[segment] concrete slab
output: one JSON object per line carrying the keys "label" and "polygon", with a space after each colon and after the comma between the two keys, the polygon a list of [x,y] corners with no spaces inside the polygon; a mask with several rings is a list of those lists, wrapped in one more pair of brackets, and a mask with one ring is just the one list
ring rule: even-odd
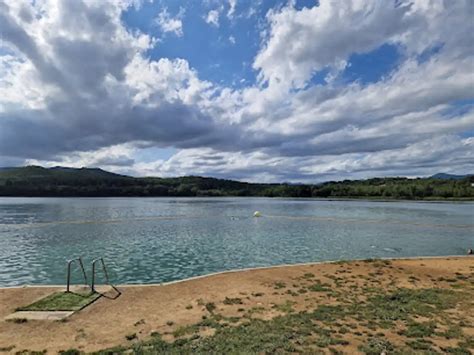
{"label": "concrete slab", "polygon": [[11,321],[23,319],[32,320],[47,320],[56,321],[64,319],[72,315],[75,311],[18,311],[5,317],[5,320],[11,320]]}
{"label": "concrete slab", "polygon": [[[72,285],[70,289],[71,292],[81,294],[88,294],[91,292],[91,288],[89,286],[79,285]],[[64,290],[65,291],[66,291],[65,287]]]}
{"label": "concrete slab", "polygon": [[[90,293],[92,289],[88,286],[80,285],[72,285],[70,289],[71,292],[85,295]],[[115,290],[109,285],[103,284],[99,284],[101,285],[96,285],[95,288],[96,292],[100,293],[101,294],[105,294]]]}

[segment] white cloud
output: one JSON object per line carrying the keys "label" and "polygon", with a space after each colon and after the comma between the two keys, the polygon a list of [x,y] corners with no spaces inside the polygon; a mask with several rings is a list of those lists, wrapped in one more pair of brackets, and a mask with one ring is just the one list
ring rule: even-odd
{"label": "white cloud", "polygon": [[237,4],[237,0],[228,0],[229,6],[228,12],[227,13],[227,17],[230,19],[232,19],[234,16]]}
{"label": "white cloud", "polygon": [[184,8],[180,7],[178,14],[174,17],[171,16],[166,7],[160,12],[155,20],[156,22],[164,33],[170,32],[175,34],[176,36],[181,37],[183,36],[183,25],[182,20],[184,16],[185,12]]}
{"label": "white cloud", "polygon": [[229,42],[234,45],[236,44],[236,41],[234,36],[229,36]]}
{"label": "white cloud", "polygon": [[183,59],[179,59],[171,60],[166,58],[162,58],[157,61],[149,61],[138,54],[129,64],[125,70],[128,85],[134,92],[133,100],[134,104],[155,106],[163,101],[170,102],[181,102],[188,105],[193,105],[197,104],[207,96],[206,90],[211,88],[211,83],[199,80],[196,72],[190,68],[188,62]]}
{"label": "white cloud", "polygon": [[410,6],[403,4],[395,7],[395,2],[381,2],[376,0],[366,1],[340,2],[322,1],[319,6],[297,10],[292,3],[280,10],[271,10],[267,15],[270,27],[265,45],[258,54],[253,65],[255,69],[260,70],[260,79],[274,85],[278,84],[300,88],[304,87],[307,82],[315,72],[327,67],[332,67],[336,65],[339,70],[345,68],[344,64],[350,54],[368,52],[386,42],[390,42],[408,27],[410,22],[409,16]]}
{"label": "white cloud", "polygon": [[257,14],[260,7],[261,7],[262,3],[263,0],[255,0],[250,2],[249,1],[249,5],[246,11],[243,15],[245,18],[249,19],[256,15]]}
{"label": "white cloud", "polygon": [[205,22],[216,27],[219,27],[219,22],[220,10],[218,9],[214,9],[216,10],[210,10],[206,16],[204,17]]}

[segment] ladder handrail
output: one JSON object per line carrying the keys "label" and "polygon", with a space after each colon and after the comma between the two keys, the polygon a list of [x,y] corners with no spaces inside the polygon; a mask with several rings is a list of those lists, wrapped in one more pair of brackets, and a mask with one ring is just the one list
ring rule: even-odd
{"label": "ladder handrail", "polygon": [[71,266],[73,262],[79,262],[80,268],[81,268],[84,279],[84,282],[86,286],[88,286],[87,277],[81,257],[80,257],[69,260],[68,259],[67,268],[67,288],[66,292],[70,292],[71,271]]}
{"label": "ladder handrail", "polygon": [[106,266],[103,258],[101,257],[94,259],[92,262],[92,277],[91,288],[92,292],[96,292],[95,287],[95,276],[96,272],[95,271],[95,267],[96,263],[100,261],[102,266],[102,270],[103,270],[106,282],[109,285],[114,289],[120,294],[121,293],[110,281]]}

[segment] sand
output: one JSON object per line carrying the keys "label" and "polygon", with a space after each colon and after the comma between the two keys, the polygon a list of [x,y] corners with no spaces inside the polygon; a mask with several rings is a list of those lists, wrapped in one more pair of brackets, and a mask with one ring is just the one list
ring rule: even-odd
{"label": "sand", "polygon": [[[350,282],[353,288],[376,284],[380,286],[395,283],[397,287],[418,288],[451,288],[450,280],[461,273],[474,281],[474,257],[452,257],[446,258],[392,260],[389,267],[382,268],[371,263],[355,261],[349,263],[309,264],[223,273],[186,281],[164,285],[120,286],[123,295],[114,300],[103,297],[90,306],[72,316],[65,321],[31,321],[19,323],[3,320],[17,308],[30,303],[53,292],[58,291],[58,287],[25,287],[0,289],[0,349],[14,353],[21,350],[40,351],[46,350],[51,353],[73,348],[89,352],[119,345],[129,345],[130,341],[125,338],[130,334],[136,334],[138,339],[148,339],[153,332],[163,333],[163,338],[170,341],[174,339],[172,332],[181,326],[194,324],[200,321],[203,315],[209,314],[204,305],[209,302],[215,303],[217,312],[226,316],[240,315],[243,307],[246,311],[255,307],[262,307],[266,310],[256,316],[267,320],[282,313],[271,306],[290,300],[295,303],[295,311],[313,309],[320,304],[331,304],[334,300],[322,294],[311,294],[291,295],[280,291],[275,285],[285,284],[287,289],[296,283],[304,284],[303,274],[313,273],[320,281],[331,283],[334,275]],[[242,305],[225,305],[225,297],[243,299]],[[466,320],[474,324],[474,311],[464,309]],[[360,340],[355,339],[345,351],[356,351]],[[474,330],[471,328],[464,330],[474,337]]]}

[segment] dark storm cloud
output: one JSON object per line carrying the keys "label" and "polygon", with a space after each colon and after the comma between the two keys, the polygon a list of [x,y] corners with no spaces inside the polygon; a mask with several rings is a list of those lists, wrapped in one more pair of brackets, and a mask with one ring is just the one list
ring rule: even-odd
{"label": "dark storm cloud", "polygon": [[[176,103],[170,104],[164,103],[158,108],[149,109],[142,107],[134,107],[115,109],[106,105],[97,105],[93,108],[81,106],[80,112],[68,103],[53,103],[49,112],[39,111],[18,111],[0,115],[2,127],[0,131],[0,155],[40,159],[53,158],[62,153],[78,151],[89,151],[112,145],[141,140],[172,145],[183,148],[211,145],[223,145],[226,140],[235,140],[235,136],[230,127],[217,126],[211,119],[186,105]],[[57,117],[68,117],[63,121],[57,120]]]}

